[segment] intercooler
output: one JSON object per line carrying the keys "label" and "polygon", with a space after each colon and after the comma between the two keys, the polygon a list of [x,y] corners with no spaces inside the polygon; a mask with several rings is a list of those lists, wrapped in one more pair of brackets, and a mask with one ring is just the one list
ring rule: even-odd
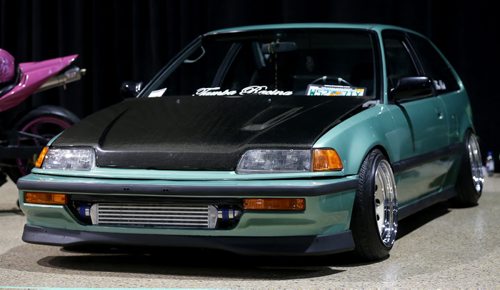
{"label": "intercooler", "polygon": [[90,211],[90,217],[93,225],[148,227],[190,228],[203,228],[212,229],[216,227],[218,212],[217,208],[212,205],[184,205],[180,204],[128,203],[96,203],[91,206]]}

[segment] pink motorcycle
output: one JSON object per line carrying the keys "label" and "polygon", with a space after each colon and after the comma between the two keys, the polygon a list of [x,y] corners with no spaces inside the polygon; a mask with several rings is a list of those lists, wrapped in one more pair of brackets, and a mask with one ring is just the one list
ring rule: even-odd
{"label": "pink motorcycle", "polygon": [[75,123],[79,121],[78,117],[70,111],[58,106],[42,106],[27,112],[22,110],[18,105],[27,99],[30,95],[52,88],[62,86],[81,79],[86,71],[71,64],[79,55],[73,55],[41,61],[15,64],[13,56],[5,50],[0,49],[0,186],[5,180],[6,174],[15,182],[19,178],[29,173],[41,149],[50,139]]}

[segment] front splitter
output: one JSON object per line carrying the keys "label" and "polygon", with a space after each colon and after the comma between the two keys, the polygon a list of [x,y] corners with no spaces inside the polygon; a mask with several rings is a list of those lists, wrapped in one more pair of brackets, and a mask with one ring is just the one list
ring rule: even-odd
{"label": "front splitter", "polygon": [[331,254],[349,251],[354,249],[354,242],[350,231],[324,236],[291,236],[269,237],[227,237],[205,236],[188,236],[145,234],[111,233],[93,232],[48,228],[29,225],[25,225],[22,240],[29,243],[61,246],[65,247],[76,246],[106,245],[113,246],[130,246],[200,248],[223,250],[246,255],[308,255]]}

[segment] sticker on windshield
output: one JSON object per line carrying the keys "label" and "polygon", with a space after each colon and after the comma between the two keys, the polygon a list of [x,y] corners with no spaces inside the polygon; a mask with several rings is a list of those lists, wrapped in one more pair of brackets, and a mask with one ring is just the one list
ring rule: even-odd
{"label": "sticker on windshield", "polygon": [[225,96],[246,95],[256,95],[279,96],[288,96],[293,94],[293,91],[285,91],[274,89],[275,90],[270,89],[266,86],[248,86],[238,91],[236,90],[231,90],[227,89],[223,90],[219,87],[199,88],[192,96]]}
{"label": "sticker on windshield", "polygon": [[364,88],[360,88],[348,86],[328,85],[308,85],[307,91],[306,95],[315,96],[364,96],[366,89]]}
{"label": "sticker on windshield", "polygon": [[148,98],[162,97],[165,92],[168,89],[166,88],[162,88],[164,89],[155,90],[151,92],[148,96]]}

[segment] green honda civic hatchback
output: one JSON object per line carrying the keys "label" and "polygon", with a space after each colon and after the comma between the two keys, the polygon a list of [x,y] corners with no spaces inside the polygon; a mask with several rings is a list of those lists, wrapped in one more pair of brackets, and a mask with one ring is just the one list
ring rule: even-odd
{"label": "green honda civic hatchback", "polygon": [[397,237],[398,221],[434,203],[450,199],[463,206],[476,205],[483,189],[482,163],[467,93],[457,74],[430,40],[415,32],[394,26],[317,23],[239,27],[210,32],[196,38],[164,67],[145,87],[129,83],[129,92],[135,96],[92,115],[53,139],[41,153],[31,174],[18,181],[21,207],[27,218],[23,236],[24,242],[68,247],[95,245],[210,248],[251,255],[314,255],[353,251],[364,259],[373,260],[387,257]]}

